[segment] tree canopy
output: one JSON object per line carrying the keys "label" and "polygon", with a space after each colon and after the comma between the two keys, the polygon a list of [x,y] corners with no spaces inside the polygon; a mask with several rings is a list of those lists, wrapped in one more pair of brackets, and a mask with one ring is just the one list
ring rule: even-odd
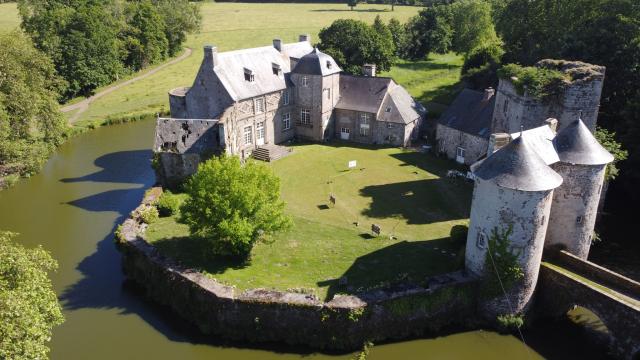
{"label": "tree canopy", "polygon": [[340,19],[335,21],[328,27],[321,30],[319,34],[320,42],[318,46],[321,50],[332,56],[341,67],[347,72],[353,74],[360,74],[362,71],[362,66],[368,63],[375,64],[380,71],[389,71],[393,63],[395,50],[391,34],[387,28],[383,35],[378,33],[373,27],[362,21],[350,19]]}
{"label": "tree canopy", "polygon": [[189,197],[181,207],[183,221],[188,224],[192,235],[204,238],[210,242],[213,254],[239,257],[244,258],[248,257],[254,244],[258,241],[267,239],[274,232],[286,229],[291,226],[291,219],[284,214],[284,203],[280,198],[280,179],[266,166],[253,161],[248,161],[243,165],[237,156],[222,156],[211,159],[200,165],[198,171],[186,183],[185,190]]}
{"label": "tree canopy", "polygon": [[441,53],[446,53],[451,49],[453,34],[453,30],[451,26],[451,10],[449,6],[445,5],[439,5],[421,10],[418,15],[412,18],[409,22],[407,26],[408,35],[410,39],[410,45],[407,51],[408,57],[412,59],[424,59],[430,52]]}
{"label": "tree canopy", "polygon": [[40,247],[28,249],[14,242],[15,233],[0,232],[0,289],[0,358],[17,360],[46,359],[49,351],[47,344],[51,337],[52,328],[61,324],[64,320],[61,309],[49,278],[48,273],[57,269],[57,263],[48,253]]}
{"label": "tree canopy", "polygon": [[0,34],[0,93],[0,177],[6,173],[18,173],[24,175],[36,172],[56,146],[60,144],[66,131],[66,122],[58,110],[59,91],[66,85],[57,75],[53,64],[49,58],[36,49],[29,38],[17,30],[16,32]]}

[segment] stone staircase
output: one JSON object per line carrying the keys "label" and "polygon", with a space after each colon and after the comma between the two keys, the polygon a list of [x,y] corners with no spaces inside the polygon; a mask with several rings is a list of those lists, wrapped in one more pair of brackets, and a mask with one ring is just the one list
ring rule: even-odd
{"label": "stone staircase", "polygon": [[292,152],[292,149],[282,146],[270,144],[267,144],[260,146],[252,152],[252,157],[258,160],[267,162],[271,162],[279,159],[284,157],[288,155]]}

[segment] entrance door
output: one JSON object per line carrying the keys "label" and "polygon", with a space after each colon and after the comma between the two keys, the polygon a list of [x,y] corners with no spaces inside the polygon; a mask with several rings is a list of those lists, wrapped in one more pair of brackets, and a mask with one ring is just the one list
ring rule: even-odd
{"label": "entrance door", "polygon": [[341,128],[341,139],[344,140],[349,140],[350,134],[350,128]]}
{"label": "entrance door", "polygon": [[259,146],[264,145],[265,141],[265,123],[263,122],[258,122],[256,125],[256,144]]}
{"label": "entrance door", "polygon": [[456,151],[456,162],[463,164],[465,163],[465,149],[460,147],[458,147]]}

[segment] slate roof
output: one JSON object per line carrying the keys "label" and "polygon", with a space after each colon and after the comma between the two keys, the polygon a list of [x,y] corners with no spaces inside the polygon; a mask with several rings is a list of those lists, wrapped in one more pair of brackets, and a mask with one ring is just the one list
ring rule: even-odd
{"label": "slate roof", "polygon": [[441,116],[439,120],[440,124],[469,134],[487,139],[490,137],[490,133],[491,121],[494,109],[495,101],[495,96],[493,96],[487,101],[482,101],[485,93],[465,88],[448,108]]}
{"label": "slate roof", "polygon": [[614,156],[601,146],[591,132],[586,126],[580,118],[570,124],[558,133],[553,142],[560,161],[571,164],[588,165],[603,165],[614,161]]}
{"label": "slate roof", "polygon": [[486,181],[490,181],[501,187],[515,190],[526,191],[545,191],[554,189],[561,185],[563,180],[561,176],[549,167],[542,158],[538,155],[529,141],[527,141],[527,135],[523,134],[484,160],[474,171],[475,176]]}
{"label": "slate roof", "polygon": [[293,70],[294,73],[312,75],[318,75],[325,76],[341,72],[342,71],[335,61],[332,57],[322,52],[315,47],[311,52],[301,58],[300,59]]}
{"label": "slate roof", "polygon": [[[544,160],[547,165],[550,165],[559,161],[559,158],[553,144],[553,140],[556,135],[547,124],[539,127],[523,131],[522,133],[525,139],[537,154]],[[510,134],[512,139],[518,138],[521,134],[521,132]]]}
{"label": "slate roof", "polygon": [[[232,98],[237,101],[285,89],[288,74],[291,70],[289,56],[299,56],[306,52],[313,51],[308,41],[301,42],[283,45],[283,52],[281,53],[272,46],[253,48],[219,53],[214,71]],[[244,75],[246,70],[250,70],[254,76],[254,82],[246,81]],[[279,65],[281,70],[279,75],[273,74],[273,64]]]}
{"label": "slate roof", "polygon": [[351,110],[363,112],[377,113],[380,108],[389,88],[393,83],[392,79],[383,77],[373,77],[355,76],[343,74],[340,77],[340,98],[336,106],[337,109]]}

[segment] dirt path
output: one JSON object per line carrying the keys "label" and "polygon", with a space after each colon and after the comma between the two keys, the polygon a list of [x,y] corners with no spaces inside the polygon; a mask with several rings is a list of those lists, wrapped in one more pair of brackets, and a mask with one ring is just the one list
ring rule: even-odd
{"label": "dirt path", "polygon": [[121,88],[128,85],[148,77],[169,66],[177,63],[189,57],[192,53],[192,48],[186,48],[184,53],[180,56],[172,60],[150,70],[145,73],[123,82],[109,87],[92,96],[74,104],[62,107],[60,110],[64,113],[79,110],[69,119],[69,123],[72,124],[77,121],[81,114],[87,110],[92,102]]}

